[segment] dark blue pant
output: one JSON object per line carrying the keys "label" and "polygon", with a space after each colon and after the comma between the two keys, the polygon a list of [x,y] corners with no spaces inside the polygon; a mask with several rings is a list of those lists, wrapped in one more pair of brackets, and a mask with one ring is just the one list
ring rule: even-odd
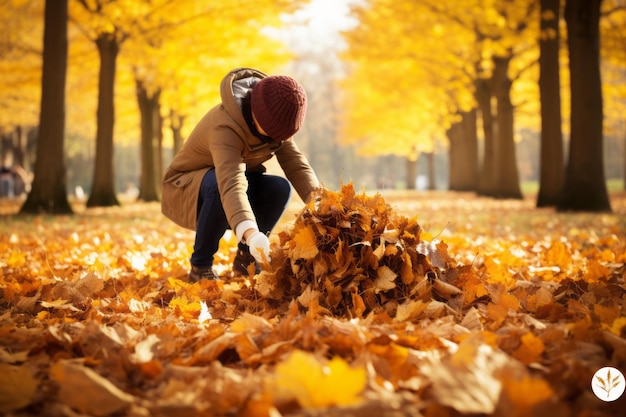
{"label": "dark blue pant", "polygon": [[[194,247],[194,251],[191,257],[191,264],[197,266],[211,266],[213,262],[213,256],[217,252],[220,240],[229,226],[221,202],[216,179],[215,170],[209,170],[203,179],[198,200],[198,217]],[[247,195],[256,218],[257,223],[261,232],[268,233],[274,228],[282,215],[290,199],[291,193],[291,188],[289,183],[285,178],[256,172],[247,172],[246,176],[248,180],[248,186]]]}

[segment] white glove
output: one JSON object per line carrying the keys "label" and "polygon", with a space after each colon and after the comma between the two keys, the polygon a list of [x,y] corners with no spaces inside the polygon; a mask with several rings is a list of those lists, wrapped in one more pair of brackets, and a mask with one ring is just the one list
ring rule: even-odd
{"label": "white glove", "polygon": [[259,264],[269,263],[271,259],[270,256],[270,243],[268,237],[260,231],[256,231],[250,235],[246,242],[250,249],[250,252]]}

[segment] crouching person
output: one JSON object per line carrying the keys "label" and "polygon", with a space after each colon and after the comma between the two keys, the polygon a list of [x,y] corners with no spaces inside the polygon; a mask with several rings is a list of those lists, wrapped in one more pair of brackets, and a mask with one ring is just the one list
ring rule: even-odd
{"label": "crouching person", "polygon": [[[179,152],[175,155],[162,180],[162,213],[178,225],[196,231],[189,275],[189,282],[218,279],[213,269],[213,260],[221,239],[227,229],[233,229],[238,241],[238,250],[232,267],[235,274],[247,275],[247,267],[254,262],[257,274],[264,259],[269,261],[269,234],[278,222],[290,199],[291,184],[305,203],[320,185],[316,174],[292,138],[304,123],[307,104],[306,92],[294,78],[282,75],[268,76],[260,71],[248,68],[240,68],[229,72],[220,84],[221,103],[214,107],[199,121]],[[275,156],[287,178],[267,174],[263,163]]]}

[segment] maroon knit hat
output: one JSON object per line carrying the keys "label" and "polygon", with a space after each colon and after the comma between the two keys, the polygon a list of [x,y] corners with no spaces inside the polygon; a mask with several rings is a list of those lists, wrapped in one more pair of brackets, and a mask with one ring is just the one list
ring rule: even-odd
{"label": "maroon knit hat", "polygon": [[293,136],[301,127],[304,121],[307,104],[307,97],[304,89],[297,81],[290,77],[281,75],[265,77],[253,87],[251,94],[251,107],[255,117],[261,128],[274,140],[283,141]]}

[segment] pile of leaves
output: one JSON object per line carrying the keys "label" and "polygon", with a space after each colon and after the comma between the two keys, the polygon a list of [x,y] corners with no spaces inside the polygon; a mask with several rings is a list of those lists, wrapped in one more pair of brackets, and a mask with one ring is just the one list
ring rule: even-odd
{"label": "pile of leaves", "polygon": [[626,215],[626,196],[619,196],[614,205],[617,214],[577,215],[531,209],[528,202],[492,201],[461,194],[365,195],[347,185],[337,192],[325,191],[309,204],[290,213],[272,240],[272,262],[267,272],[236,278],[229,269],[237,247],[233,235],[224,236],[215,265],[222,281],[185,282],[194,235],[161,218],[159,205],[139,204],[107,209],[90,209],[71,217],[13,217],[0,219],[0,412],[8,416],[118,416],[265,416],[366,415],[389,416],[615,416],[623,412],[625,399],[604,403],[592,394],[593,373],[606,365],[626,371]]}
{"label": "pile of leaves", "polygon": [[441,269],[448,260],[445,244],[431,245],[420,240],[421,230],[416,217],[410,218],[396,214],[380,194],[370,197],[364,193],[357,195],[351,183],[338,192],[321,190],[297,216],[293,227],[278,234],[279,244],[272,256],[274,269],[260,273],[255,288],[264,297],[279,300],[296,297],[303,306],[308,308],[313,301],[330,314],[341,317],[360,318],[370,313],[388,312],[390,316],[396,316],[399,304],[408,305],[411,301],[420,300],[431,301],[433,283],[441,296],[447,297],[460,294],[461,290],[442,281]]}

